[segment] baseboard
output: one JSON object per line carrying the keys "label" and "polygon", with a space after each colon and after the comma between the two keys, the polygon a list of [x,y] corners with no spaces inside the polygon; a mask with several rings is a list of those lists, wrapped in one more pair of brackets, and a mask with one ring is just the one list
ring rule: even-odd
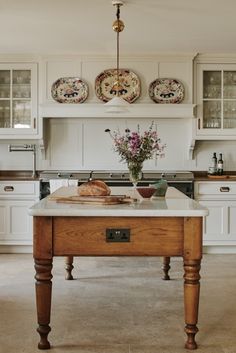
{"label": "baseboard", "polygon": [[32,245],[1,245],[0,248],[0,254],[6,254],[23,253],[33,253],[33,249]]}
{"label": "baseboard", "polygon": [[219,245],[221,246],[213,245],[209,245],[207,246],[203,246],[203,253],[206,254],[236,254],[236,247],[235,245],[229,246]]}

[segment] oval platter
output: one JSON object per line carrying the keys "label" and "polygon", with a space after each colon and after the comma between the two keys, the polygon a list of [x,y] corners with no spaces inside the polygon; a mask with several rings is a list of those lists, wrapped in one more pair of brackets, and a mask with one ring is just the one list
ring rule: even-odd
{"label": "oval platter", "polygon": [[182,83],[178,80],[176,79],[165,78],[161,78],[153,81],[149,86],[149,95],[152,100],[157,103],[165,104],[172,103],[170,104],[176,103],[180,103],[184,98],[184,87]]}
{"label": "oval platter", "polygon": [[79,78],[75,77],[63,77],[54,82],[52,86],[51,91],[52,98],[56,101],[60,103],[82,103],[87,99],[88,95],[88,85],[83,81]]}
{"label": "oval platter", "polygon": [[[141,93],[141,89],[140,80],[138,76],[133,72],[127,69],[119,69],[119,83],[121,87],[120,96],[128,102],[133,103],[137,99],[138,99]],[[104,102],[107,102],[115,96],[116,89],[115,84],[117,80],[117,69],[107,69],[102,72],[96,77],[95,82],[95,92],[97,97]]]}

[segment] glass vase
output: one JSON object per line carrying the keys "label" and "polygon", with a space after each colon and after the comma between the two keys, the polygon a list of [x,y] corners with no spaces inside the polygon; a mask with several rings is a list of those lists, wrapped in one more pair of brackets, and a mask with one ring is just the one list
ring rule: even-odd
{"label": "glass vase", "polygon": [[129,174],[129,178],[131,182],[132,182],[134,187],[136,187],[138,183],[142,178],[142,171],[143,165],[142,163],[134,162],[129,162],[128,164]]}

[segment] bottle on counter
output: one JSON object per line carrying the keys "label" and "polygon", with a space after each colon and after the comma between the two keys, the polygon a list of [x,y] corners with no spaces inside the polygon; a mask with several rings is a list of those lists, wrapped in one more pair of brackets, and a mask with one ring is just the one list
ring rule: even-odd
{"label": "bottle on counter", "polygon": [[215,151],[213,154],[213,157],[212,157],[210,166],[208,172],[211,175],[216,175],[217,173],[217,159]]}
{"label": "bottle on counter", "polygon": [[217,165],[217,169],[218,175],[223,175],[223,163],[222,152],[221,154],[220,152],[218,161]]}

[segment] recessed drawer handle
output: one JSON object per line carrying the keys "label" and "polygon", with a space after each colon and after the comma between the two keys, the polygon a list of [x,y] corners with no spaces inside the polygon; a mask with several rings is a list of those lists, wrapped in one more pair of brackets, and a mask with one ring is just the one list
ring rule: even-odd
{"label": "recessed drawer handle", "polygon": [[4,189],[4,191],[9,192],[10,192],[14,191],[14,187],[12,186],[5,186]]}
{"label": "recessed drawer handle", "polygon": [[229,192],[230,190],[230,188],[228,187],[220,187],[220,192]]}

